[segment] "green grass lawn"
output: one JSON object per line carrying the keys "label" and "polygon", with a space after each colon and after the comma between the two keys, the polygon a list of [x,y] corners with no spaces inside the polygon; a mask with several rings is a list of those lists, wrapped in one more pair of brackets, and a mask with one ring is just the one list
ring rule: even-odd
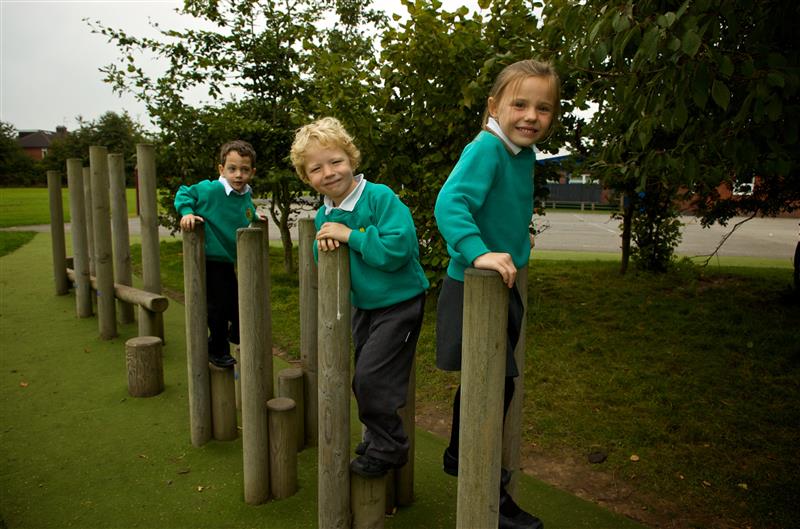
{"label": "green grass lawn", "polygon": [[[50,223],[49,196],[46,188],[12,188],[0,187],[0,228],[14,226],[24,226]],[[136,215],[136,189],[127,189],[126,193],[129,216]],[[70,221],[69,193],[65,185],[62,189],[62,201],[65,223]]]}

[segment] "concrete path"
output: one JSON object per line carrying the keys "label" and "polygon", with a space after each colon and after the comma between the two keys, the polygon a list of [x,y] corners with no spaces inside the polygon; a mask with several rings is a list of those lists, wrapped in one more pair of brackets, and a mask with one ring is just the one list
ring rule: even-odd
{"label": "concrete path", "polygon": [[[550,210],[546,215],[535,217],[537,224],[545,229],[537,238],[535,247],[539,250],[574,251],[620,253],[620,221],[611,219],[609,214]],[[800,237],[800,219],[784,218],[755,218],[741,225],[725,243],[718,254],[725,256],[746,256],[792,260],[797,242]],[[715,225],[709,228],[702,228],[697,218],[686,216],[681,218],[683,238],[676,252],[684,256],[698,256],[709,255],[717,247],[724,236],[732,230],[734,225],[745,218],[739,217],[732,219],[726,227]],[[12,227],[5,230],[49,232],[49,225]],[[132,217],[128,225],[132,235],[140,233],[139,217]],[[270,239],[281,240],[277,228],[270,221]],[[161,237],[167,237],[172,234],[168,229],[160,227]],[[291,227],[292,239],[297,241],[297,228]]]}

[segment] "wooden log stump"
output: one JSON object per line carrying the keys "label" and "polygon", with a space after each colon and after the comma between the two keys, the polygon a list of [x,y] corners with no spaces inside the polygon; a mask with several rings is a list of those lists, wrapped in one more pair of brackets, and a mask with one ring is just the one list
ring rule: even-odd
{"label": "wooden log stump", "polygon": [[274,499],[282,499],[293,495],[297,490],[297,434],[296,423],[297,411],[295,402],[291,399],[283,397],[278,397],[267,401],[269,429],[270,485]]}
{"label": "wooden log stump", "polygon": [[350,481],[350,491],[353,529],[382,529],[385,525],[387,476],[376,478],[366,478],[351,472]]}
{"label": "wooden log stump", "polygon": [[128,390],[130,395],[136,397],[148,397],[157,395],[164,390],[164,382],[162,358],[162,342],[160,338],[153,336],[139,336],[127,340],[125,344],[128,379]]}
{"label": "wooden log stump", "polygon": [[305,445],[304,412],[304,383],[303,370],[300,368],[287,368],[282,370],[278,374],[278,387],[277,396],[292,399],[295,403],[297,412],[295,414],[295,426],[297,434],[297,451],[301,451]]}
{"label": "wooden log stump", "polygon": [[237,417],[235,401],[234,374],[233,367],[221,368],[209,363],[211,390],[212,422],[212,432],[214,440],[227,441],[238,439],[237,425]]}

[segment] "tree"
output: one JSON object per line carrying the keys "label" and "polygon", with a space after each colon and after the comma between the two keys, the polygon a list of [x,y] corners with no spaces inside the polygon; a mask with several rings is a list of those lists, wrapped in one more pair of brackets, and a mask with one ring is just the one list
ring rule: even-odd
{"label": "tree", "polygon": [[[578,4],[562,0],[548,3],[545,9],[545,44],[559,55],[562,67],[577,79],[576,105],[594,102],[600,106],[584,132],[592,141],[594,168],[604,184],[625,195],[626,203],[623,226],[623,271],[627,264],[629,240],[635,211],[644,207],[665,208],[664,201],[641,202],[638,197],[652,185],[676,196],[696,199],[704,223],[725,222],[737,211],[757,211],[768,216],[800,206],[800,180],[798,176],[797,123],[798,57],[793,35],[798,5],[774,0],[760,3],[758,8],[725,0],[616,2],[589,1]],[[758,174],[761,188],[746,200],[719,201],[718,186],[748,182]],[[650,215],[650,222],[665,215]]]}
{"label": "tree", "polygon": [[116,153],[124,155],[127,185],[134,185],[134,172],[136,164],[136,144],[150,140],[141,125],[137,123],[125,112],[119,114],[110,111],[105,113],[95,121],[87,121],[78,116],[79,128],[69,132],[65,136],[54,138],[48,150],[48,154],[43,161],[46,168],[64,173],[67,158],[80,158],[87,166],[89,162],[89,146],[103,146],[107,148],[109,153]]}
{"label": "tree", "polygon": [[0,121],[0,186],[30,186],[44,181],[41,165],[27,155],[17,141],[18,134],[16,129],[9,123]]}
{"label": "tree", "polygon": [[[178,181],[188,184],[210,177],[211,167],[207,162],[225,140],[240,138],[252,142],[258,155],[256,179],[252,182],[256,195],[267,193],[271,196],[270,213],[280,231],[284,249],[284,267],[290,271],[293,265],[291,236],[289,230],[294,204],[307,189],[296,177],[288,160],[289,149],[296,129],[307,121],[311,109],[309,72],[314,61],[315,39],[325,32],[318,25],[327,16],[338,17],[345,26],[349,23],[341,18],[341,13],[360,12],[363,6],[360,2],[296,0],[230,2],[214,0],[186,0],[182,13],[214,25],[214,29],[177,31],[161,29],[160,39],[139,38],[96,23],[95,31],[107,36],[120,49],[121,59],[105,67],[106,79],[118,91],[129,91],[146,104],[148,111],[161,132],[175,163],[165,168],[170,194],[163,199],[170,204]],[[166,73],[156,77],[146,74],[137,58],[141,53],[166,59],[169,63]],[[204,88],[212,101],[196,109],[184,98],[187,89]]]}

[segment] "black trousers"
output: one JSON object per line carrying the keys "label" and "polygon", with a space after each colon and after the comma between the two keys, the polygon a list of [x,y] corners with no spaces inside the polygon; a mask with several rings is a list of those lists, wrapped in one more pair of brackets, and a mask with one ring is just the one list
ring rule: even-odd
{"label": "black trousers", "polygon": [[355,353],[355,368],[352,387],[358,406],[359,418],[366,428],[365,439],[369,444],[366,454],[381,460],[399,465],[406,463],[409,444],[398,411],[406,402],[409,379],[424,312],[425,293],[408,300],[385,308],[368,310],[358,309],[353,310],[352,331]]}
{"label": "black trousers", "polygon": [[206,295],[208,314],[208,326],[209,330],[208,349],[209,356],[221,356],[230,354],[230,343],[239,344],[238,285],[234,264],[225,262],[206,260]]}

